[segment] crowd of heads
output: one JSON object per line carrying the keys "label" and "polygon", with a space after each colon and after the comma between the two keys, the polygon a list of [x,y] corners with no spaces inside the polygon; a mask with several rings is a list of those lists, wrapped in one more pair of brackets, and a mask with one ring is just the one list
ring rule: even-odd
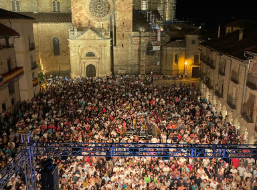
{"label": "crowd of heads", "polygon": [[[120,76],[116,77],[107,77],[92,79],[85,78],[75,79],[54,79],[46,88],[30,101],[17,102],[14,107],[2,112],[0,130],[0,168],[3,169],[6,165],[20,150],[20,139],[16,132],[20,130],[32,130],[34,141],[47,143],[58,142],[122,143],[157,143],[180,144],[236,144],[245,143],[243,139],[238,135],[235,127],[228,122],[217,112],[215,107],[202,99],[199,91],[194,87],[185,85],[157,86],[153,80],[143,80],[138,76]],[[59,171],[59,188],[65,190],[75,189],[82,190],[114,190],[127,189],[139,190],[156,189],[162,190],[175,189],[206,190],[213,189],[236,190],[241,189],[248,190],[257,188],[257,170],[255,166],[255,159],[251,158],[245,159],[235,158],[226,160],[219,158],[193,158],[173,157],[169,158],[155,157],[114,157],[110,158],[105,156],[99,157],[86,156],[70,157],[64,160],[59,157],[53,157],[54,163],[58,165]],[[10,182],[6,185],[5,189],[26,189],[24,175],[20,173],[12,178]],[[38,189],[41,189],[41,177],[39,169],[36,176]],[[43,158],[36,158],[38,169]],[[133,134],[128,135],[128,131],[134,130]],[[142,132],[147,135],[142,136]]]}

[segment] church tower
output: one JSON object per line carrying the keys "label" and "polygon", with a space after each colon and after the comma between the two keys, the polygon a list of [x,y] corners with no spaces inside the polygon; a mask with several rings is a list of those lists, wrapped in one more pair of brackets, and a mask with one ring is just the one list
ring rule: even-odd
{"label": "church tower", "polygon": [[115,8],[114,23],[113,44],[113,54],[114,74],[119,74],[134,73],[134,67],[131,63],[132,39],[132,34],[133,4],[133,0],[116,0],[115,3]]}

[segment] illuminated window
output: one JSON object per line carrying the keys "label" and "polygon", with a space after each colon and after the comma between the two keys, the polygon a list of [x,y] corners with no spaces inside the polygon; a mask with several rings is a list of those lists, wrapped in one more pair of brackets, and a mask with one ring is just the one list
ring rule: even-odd
{"label": "illuminated window", "polygon": [[53,39],[53,47],[54,55],[60,55],[59,39],[56,37],[54,38]]}
{"label": "illuminated window", "polygon": [[54,0],[53,3],[53,12],[60,12],[60,2],[58,0]]}
{"label": "illuminated window", "polygon": [[20,11],[20,2],[17,0],[12,0],[11,4],[12,2],[12,11]]}

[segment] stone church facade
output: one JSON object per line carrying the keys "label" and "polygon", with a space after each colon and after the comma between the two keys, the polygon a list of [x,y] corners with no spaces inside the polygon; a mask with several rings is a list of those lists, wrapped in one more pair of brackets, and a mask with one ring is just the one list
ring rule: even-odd
{"label": "stone church facade", "polygon": [[156,73],[162,73],[161,61],[161,48],[165,43],[169,41],[169,36],[163,31],[163,22],[175,19],[176,0],[77,0],[1,0],[0,7],[9,10],[21,13],[35,18],[34,29],[35,42],[37,57],[37,62],[40,63],[42,71],[48,74],[71,74],[72,77],[89,76],[105,76],[113,74],[148,74],[152,71]]}

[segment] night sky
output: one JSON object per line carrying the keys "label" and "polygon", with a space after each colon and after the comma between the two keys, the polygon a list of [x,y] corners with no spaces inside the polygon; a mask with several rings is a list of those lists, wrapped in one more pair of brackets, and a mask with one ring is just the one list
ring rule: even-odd
{"label": "night sky", "polygon": [[224,27],[224,25],[235,20],[242,19],[249,19],[257,22],[257,10],[253,4],[251,4],[255,1],[246,0],[242,1],[220,0],[177,0],[177,11],[176,16],[178,20],[193,21],[198,27],[202,23],[206,23],[206,28],[212,30],[217,30],[218,26]]}

